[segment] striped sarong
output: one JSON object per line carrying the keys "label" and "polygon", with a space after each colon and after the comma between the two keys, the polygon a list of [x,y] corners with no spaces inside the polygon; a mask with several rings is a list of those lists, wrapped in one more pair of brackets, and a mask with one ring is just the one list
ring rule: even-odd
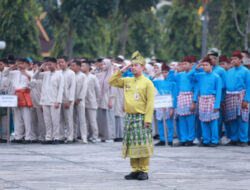
{"label": "striped sarong", "polygon": [[193,92],[180,92],[179,96],[178,94],[177,102],[177,106],[176,111],[177,115],[184,116],[190,115],[195,113],[192,111],[190,111],[190,108],[193,102]]}
{"label": "striped sarong", "polygon": [[214,95],[202,95],[200,96],[199,97],[199,119],[203,122],[210,122],[210,121],[218,119],[219,117],[220,112],[219,111],[215,112],[214,113],[215,97]]}
{"label": "striped sarong", "polygon": [[125,124],[123,136],[123,144],[122,157],[124,158],[128,157],[132,158],[136,158],[149,157],[153,155],[153,146],[154,146],[153,142],[152,125],[147,127],[144,127],[144,118],[145,118],[143,114],[126,114],[125,119]]}
{"label": "striped sarong", "polygon": [[245,95],[245,90],[241,90],[243,91],[237,91],[231,92],[227,91],[226,93],[225,104],[225,120],[228,121],[233,120],[237,118],[237,116],[241,116],[242,120],[246,122],[250,121],[249,120],[249,102],[248,104],[248,108],[244,109],[242,109],[242,103],[244,99]]}

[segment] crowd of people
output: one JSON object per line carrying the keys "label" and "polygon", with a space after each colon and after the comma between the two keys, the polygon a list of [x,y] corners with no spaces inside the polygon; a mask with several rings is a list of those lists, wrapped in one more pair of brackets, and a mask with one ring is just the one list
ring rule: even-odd
{"label": "crowd of people", "polygon": [[[64,56],[56,58],[52,57],[46,57],[41,61],[32,60],[28,58],[10,56],[0,59],[0,95],[18,95],[18,107],[11,109],[11,121],[7,120],[6,108],[0,108],[1,129],[0,134],[1,142],[6,142],[7,137],[7,122],[12,122],[13,127],[12,131],[13,137],[11,143],[71,144],[77,142],[87,143],[108,142],[121,142],[123,138],[123,130],[125,122],[124,91],[129,91],[130,87],[119,88],[111,85],[110,80],[113,74],[126,67],[126,71],[122,72],[122,78],[133,77],[130,67],[132,60],[125,60],[122,55],[115,58],[100,58],[94,61],[83,58],[69,60]],[[146,60],[143,75],[153,82],[155,89],[155,96],[172,95],[172,107],[155,109],[152,121],[154,137],[160,139],[155,146],[191,146],[195,145],[215,147],[221,144],[231,145],[248,146],[250,141],[249,119],[250,87],[250,60],[248,51],[234,51],[231,58],[221,56],[215,51],[210,51],[206,57],[199,60],[192,56],[185,56],[179,63],[167,64],[162,60],[153,58]],[[168,135],[165,139],[163,119],[166,119]],[[135,100],[140,98],[138,93],[135,93]],[[177,140],[174,142],[175,136]]]}

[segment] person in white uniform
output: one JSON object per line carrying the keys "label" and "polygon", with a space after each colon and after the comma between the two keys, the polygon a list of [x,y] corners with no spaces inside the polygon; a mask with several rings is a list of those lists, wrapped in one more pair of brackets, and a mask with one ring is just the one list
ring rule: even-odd
{"label": "person in white uniform", "polygon": [[11,82],[15,91],[15,93],[18,97],[18,107],[14,109],[14,132],[15,130],[14,140],[10,141],[13,143],[35,143],[36,141],[36,136],[33,129],[32,130],[31,117],[30,110],[33,106],[32,101],[30,94],[30,89],[28,88],[28,84],[32,77],[33,73],[27,70],[29,66],[29,61],[25,58],[17,58],[16,60],[16,64],[6,69],[6,72],[7,76]]}
{"label": "person in white uniform", "polygon": [[[114,141],[117,142],[122,142],[123,133],[124,123],[125,112],[124,109],[124,90],[121,88],[115,88],[115,93],[114,106],[115,124],[115,137]],[[118,71],[119,69],[119,65],[115,64],[114,65],[114,72]]]}
{"label": "person in white uniform", "polygon": [[57,62],[59,66],[60,64],[61,71],[64,78],[64,86],[63,99],[61,109],[61,119],[60,117],[61,123],[61,130],[60,134],[65,136],[68,144],[72,144],[74,139],[74,131],[73,112],[74,108],[75,90],[76,84],[75,73],[71,70],[68,67],[67,58],[64,56],[57,58]]}
{"label": "person in white uniform", "polygon": [[85,112],[85,100],[87,89],[87,78],[85,74],[81,72],[81,61],[74,60],[71,64],[71,69],[75,72],[76,82],[75,94],[74,113],[74,132],[75,130],[74,136],[75,140],[77,138],[77,134],[80,128],[80,130],[81,137],[83,144],[87,144],[87,130]]}
{"label": "person in white uniform", "polygon": [[[42,86],[41,93],[40,105],[42,105],[46,131],[45,139],[44,144],[56,144],[63,143],[63,139],[61,135],[60,134],[60,113],[62,101],[64,86],[64,79],[61,71],[60,70],[56,70],[57,65],[57,61],[55,58],[51,57],[45,57],[44,62],[45,62],[39,70],[34,74],[34,78],[37,79],[42,78],[43,80]],[[45,70],[45,73],[40,71]]]}
{"label": "person in white uniform", "polygon": [[[34,128],[32,129],[36,130],[33,132],[36,133],[36,134],[38,141],[42,143],[45,139],[45,124],[43,115],[42,106],[40,105],[41,93],[43,80],[32,79],[28,84],[28,85],[31,90],[31,96],[33,104],[33,108],[31,109],[32,125]],[[40,62],[34,61],[34,67],[33,71],[34,73],[38,70],[41,65],[41,63]]]}
{"label": "person in white uniform", "polygon": [[111,87],[108,82],[110,78],[113,73],[113,70],[112,65],[109,59],[105,59],[103,60],[104,64],[102,68],[102,72],[101,72],[97,74],[97,78],[99,79],[99,83],[101,88],[101,93],[102,95],[98,103],[97,121],[98,123],[99,131],[99,135],[103,143],[104,142],[108,142],[114,139],[115,137],[115,119],[114,115],[113,108],[115,93],[115,87]]}
{"label": "person in white uniform", "polygon": [[[7,94],[8,90],[8,79],[5,75],[6,65],[8,64],[8,60],[4,58],[2,59],[0,59],[0,95],[4,95]],[[7,141],[7,109],[5,108],[0,108],[0,143],[6,143]]]}
{"label": "person in white uniform", "polygon": [[101,96],[101,91],[100,86],[98,80],[96,76],[90,73],[90,66],[91,62],[89,61],[84,61],[83,63],[82,61],[81,69],[84,74],[85,72],[85,74],[87,78],[87,93],[85,99],[85,112],[86,118],[87,128],[89,132],[88,136],[89,141],[93,142],[94,143],[97,141],[99,132],[98,128],[97,119],[97,114],[98,102]]}

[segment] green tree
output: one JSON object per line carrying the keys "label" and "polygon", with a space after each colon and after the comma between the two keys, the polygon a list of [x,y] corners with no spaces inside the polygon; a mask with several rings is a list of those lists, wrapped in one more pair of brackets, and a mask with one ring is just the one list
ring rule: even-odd
{"label": "green tree", "polygon": [[154,12],[150,11],[144,11],[137,13],[130,21],[130,28],[128,32],[128,36],[127,47],[126,55],[130,56],[135,50],[139,50],[144,56],[149,57],[155,56],[162,57],[163,55],[162,33],[162,27],[159,19]]}
{"label": "green tree", "polygon": [[[115,10],[118,4],[116,0],[95,0],[91,1],[87,0],[71,0],[63,1],[60,7],[54,5],[53,2],[40,0],[46,10],[48,10],[52,23],[56,26],[55,35],[56,36],[55,48],[60,48],[63,46],[64,49],[63,54],[72,57],[73,53],[74,42],[73,40],[75,35],[81,37],[86,30],[90,30],[92,25],[96,24],[99,17],[106,17]],[[60,50],[52,50],[53,54],[60,52]]]}
{"label": "green tree", "polygon": [[123,17],[123,25],[122,34],[120,38],[121,48],[120,53],[123,55],[125,55],[126,51],[127,39],[128,30],[129,26],[129,19],[136,16],[136,13],[138,13],[144,10],[150,10],[151,7],[156,5],[159,1],[157,0],[120,0],[119,7],[119,15],[120,13]]}
{"label": "green tree", "polygon": [[199,7],[199,1],[197,0],[190,1],[182,0],[173,0],[173,4],[167,15],[166,20],[164,39],[164,45],[165,49],[166,57],[168,61],[173,60],[178,60],[182,59],[186,55],[191,55],[199,57],[201,53],[201,40],[202,36],[201,31],[201,22],[199,16],[197,12]]}
{"label": "green tree", "polygon": [[[238,49],[239,50],[243,49],[244,45],[244,40],[240,35],[237,30],[233,16],[233,9],[232,2],[231,0],[229,1],[223,1],[222,10],[221,17],[220,15],[218,27],[219,35],[219,42],[218,46],[222,53],[223,54],[230,56],[234,50]],[[241,18],[239,22],[241,28],[244,24],[246,20],[246,18],[245,11],[239,11],[238,12],[238,17]],[[244,4],[242,3],[237,3],[238,7],[239,10],[244,10]]]}
{"label": "green tree", "polygon": [[7,46],[5,50],[0,51],[0,56],[8,56],[9,54],[13,54],[19,56],[30,56],[36,58],[40,57],[39,33],[39,31],[35,20],[39,13],[39,10],[37,6],[36,1],[32,0],[2,0],[0,4],[0,39],[6,41]]}

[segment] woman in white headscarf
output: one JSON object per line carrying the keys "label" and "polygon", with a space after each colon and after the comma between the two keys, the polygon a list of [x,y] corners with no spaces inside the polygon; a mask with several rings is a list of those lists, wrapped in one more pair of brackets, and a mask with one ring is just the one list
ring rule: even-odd
{"label": "woman in white headscarf", "polygon": [[156,63],[154,66],[154,74],[151,80],[162,80],[165,78],[162,76],[161,69],[162,65],[160,63]]}
{"label": "woman in white headscarf", "polygon": [[114,87],[111,87],[108,82],[113,73],[113,70],[111,62],[108,58],[103,60],[104,63],[102,67],[102,72],[96,74],[97,78],[98,78],[101,90],[101,97],[98,103],[97,122],[98,122],[99,134],[100,137],[103,142],[108,141],[114,139],[115,127],[115,122],[113,108],[114,99],[115,95],[115,91]]}

